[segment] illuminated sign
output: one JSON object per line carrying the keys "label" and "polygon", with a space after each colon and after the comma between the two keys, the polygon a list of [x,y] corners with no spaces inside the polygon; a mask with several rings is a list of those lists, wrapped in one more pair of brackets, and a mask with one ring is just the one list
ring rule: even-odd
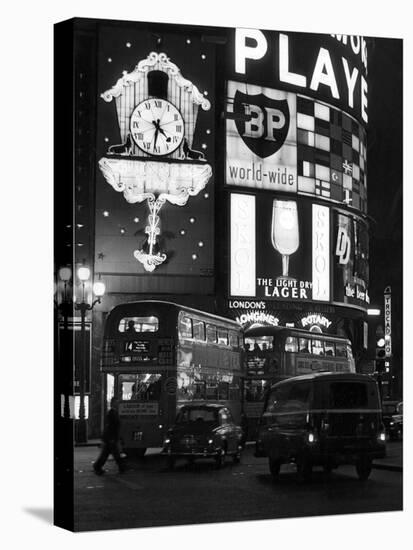
{"label": "illuminated sign", "polygon": [[260,311],[250,311],[240,315],[236,317],[236,321],[243,327],[248,326],[252,324],[257,324],[277,326],[279,325],[279,318],[267,313]]}
{"label": "illuminated sign", "polygon": [[270,190],[293,192],[297,191],[296,109],[296,94],[286,92],[239,82],[228,81],[227,112],[230,113],[227,120],[227,171],[226,184],[231,184]]}
{"label": "illuminated sign", "polygon": [[329,328],[332,323],[329,319],[322,315],[318,314],[311,314],[304,317],[301,320],[301,324],[303,328],[305,328],[310,327],[314,325],[318,325],[322,326],[326,328]]}
{"label": "illuminated sign", "polygon": [[[367,209],[367,158],[366,131],[354,118],[337,108],[308,97],[257,86],[247,83],[230,81],[228,86],[226,184],[258,189],[264,189],[317,196],[330,201],[346,204],[365,213]],[[341,246],[342,262],[346,261],[346,242],[344,234]]]}
{"label": "illuminated sign", "polygon": [[359,217],[344,213],[336,210],[333,214],[333,244],[334,256],[333,275],[334,301],[358,306],[365,307],[369,304],[370,300],[368,293],[369,270],[368,261],[368,229],[366,223]]}
{"label": "illuminated sign", "polygon": [[255,197],[250,195],[232,194],[231,197],[231,274],[230,291],[231,295],[242,296],[253,296],[255,293],[255,229]]}
{"label": "illuminated sign", "polygon": [[392,357],[392,343],[391,332],[392,334],[391,325],[391,287],[386,287],[384,295],[384,317],[385,331],[384,329],[385,335],[385,357]]}
{"label": "illuminated sign", "polygon": [[[231,296],[242,296],[254,298],[259,305],[261,300],[302,301],[316,300],[323,301],[330,301],[330,269],[329,208],[312,204],[305,200],[284,200],[281,195],[260,194],[256,196],[251,195],[231,194],[231,257],[230,292]],[[252,306],[238,306],[243,309],[252,309]],[[243,300],[233,300],[238,304]],[[253,300],[245,300],[251,304]]]}
{"label": "illuminated sign", "polygon": [[368,89],[366,78],[367,70],[367,50],[366,41],[361,36],[329,35],[313,35],[297,33],[288,33],[241,28],[235,30],[233,75],[240,76],[244,75],[252,82],[268,82],[273,85],[279,85],[312,96],[318,96],[322,99],[335,104],[367,123]]}
{"label": "illuminated sign", "polygon": [[329,222],[329,208],[327,207],[313,204],[313,214],[312,218],[313,228],[312,267],[313,295],[313,299],[325,301],[329,301],[330,297],[330,262],[329,233],[330,229]]}

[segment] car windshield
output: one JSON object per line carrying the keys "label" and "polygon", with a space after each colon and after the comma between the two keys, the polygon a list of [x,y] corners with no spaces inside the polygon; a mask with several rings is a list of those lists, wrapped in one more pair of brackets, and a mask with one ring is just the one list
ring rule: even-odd
{"label": "car windshield", "polygon": [[218,410],[202,407],[198,408],[187,408],[180,411],[177,417],[176,423],[200,422],[217,423],[218,421]]}

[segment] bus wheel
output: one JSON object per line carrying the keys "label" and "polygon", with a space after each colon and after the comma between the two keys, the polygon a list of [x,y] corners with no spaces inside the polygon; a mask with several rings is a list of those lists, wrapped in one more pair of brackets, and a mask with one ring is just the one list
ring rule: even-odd
{"label": "bus wheel", "polygon": [[360,457],[357,462],[356,465],[356,470],[359,480],[363,481],[367,480],[371,472],[372,468],[372,461],[370,458],[366,458]]}
{"label": "bus wheel", "polygon": [[269,459],[269,466],[270,472],[272,476],[274,479],[278,479],[280,471],[281,464],[280,460],[274,459],[273,460],[270,456]]}

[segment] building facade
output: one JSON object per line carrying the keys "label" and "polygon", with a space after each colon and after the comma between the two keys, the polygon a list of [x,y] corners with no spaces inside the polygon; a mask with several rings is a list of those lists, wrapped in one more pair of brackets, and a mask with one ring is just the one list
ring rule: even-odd
{"label": "building facade", "polygon": [[[74,20],[74,163],[72,216],[57,221],[64,252],[55,259],[64,264],[69,253],[74,266],[89,265],[95,279],[106,283],[105,297],[87,315],[88,365],[86,380],[90,438],[99,435],[102,413],[103,391],[99,365],[104,322],[108,311],[119,303],[150,298],[165,299],[235,319],[245,328],[257,323],[290,326],[346,336],[352,340],[356,361],[360,363],[367,347],[367,308],[369,304],[369,228],[367,204],[368,47],[363,37],[109,21]],[[85,285],[87,299],[92,300],[90,282]],[[80,283],[74,280],[74,294],[81,292]],[[73,310],[73,327],[78,320]]]}

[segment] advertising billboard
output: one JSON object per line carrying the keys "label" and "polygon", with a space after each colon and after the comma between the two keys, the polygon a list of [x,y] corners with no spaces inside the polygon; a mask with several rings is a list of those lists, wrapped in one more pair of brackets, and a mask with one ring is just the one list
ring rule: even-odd
{"label": "advertising billboard", "polygon": [[356,306],[366,310],[369,303],[368,286],[369,277],[368,264],[368,227],[361,217],[302,198],[292,199],[280,193],[275,194],[263,192],[254,194],[230,193],[231,236],[230,285],[230,297],[247,297],[256,300],[303,302],[309,301]]}
{"label": "advertising billboard", "polygon": [[[98,163],[96,174],[95,270],[116,278],[117,289],[122,279],[122,290],[137,291],[136,275],[147,275],[151,290],[180,291],[177,277],[188,276],[212,278],[214,271],[214,192],[215,153],[214,149],[215,107],[215,45],[202,43],[200,36],[188,35],[185,39],[173,33],[164,32],[161,50],[153,51],[153,35],[147,28],[134,32],[102,23],[99,28],[96,152]],[[161,284],[155,276],[164,276]]]}
{"label": "advertising billboard", "polygon": [[226,180],[227,185],[286,192],[294,192],[307,196],[312,196],[347,205],[367,213],[367,185],[366,132],[362,125],[343,111],[309,97],[254,85],[249,83],[229,81],[228,85],[226,141],[227,145]]}
{"label": "advertising billboard", "polygon": [[368,89],[367,78],[368,60],[366,40],[360,36],[337,35],[283,32],[245,28],[233,29],[230,38],[230,52],[234,53],[228,57],[227,70],[229,79],[247,82],[306,95],[335,106],[350,114],[364,125],[368,122]]}
{"label": "advertising billboard", "polygon": [[227,163],[226,184],[278,191],[297,192],[296,94],[244,83],[229,81],[227,91]]}
{"label": "advertising billboard", "polygon": [[368,293],[369,272],[368,229],[367,225],[361,218],[339,210],[333,210],[333,244],[334,266],[333,274],[334,301],[346,304],[361,306],[366,308],[370,301]]}
{"label": "advertising billboard", "polygon": [[291,200],[280,194],[261,193],[256,195],[231,193],[231,246],[230,291],[231,296],[246,296],[268,300],[305,301],[312,300],[326,302],[330,300],[330,215],[328,207],[302,200]]}

